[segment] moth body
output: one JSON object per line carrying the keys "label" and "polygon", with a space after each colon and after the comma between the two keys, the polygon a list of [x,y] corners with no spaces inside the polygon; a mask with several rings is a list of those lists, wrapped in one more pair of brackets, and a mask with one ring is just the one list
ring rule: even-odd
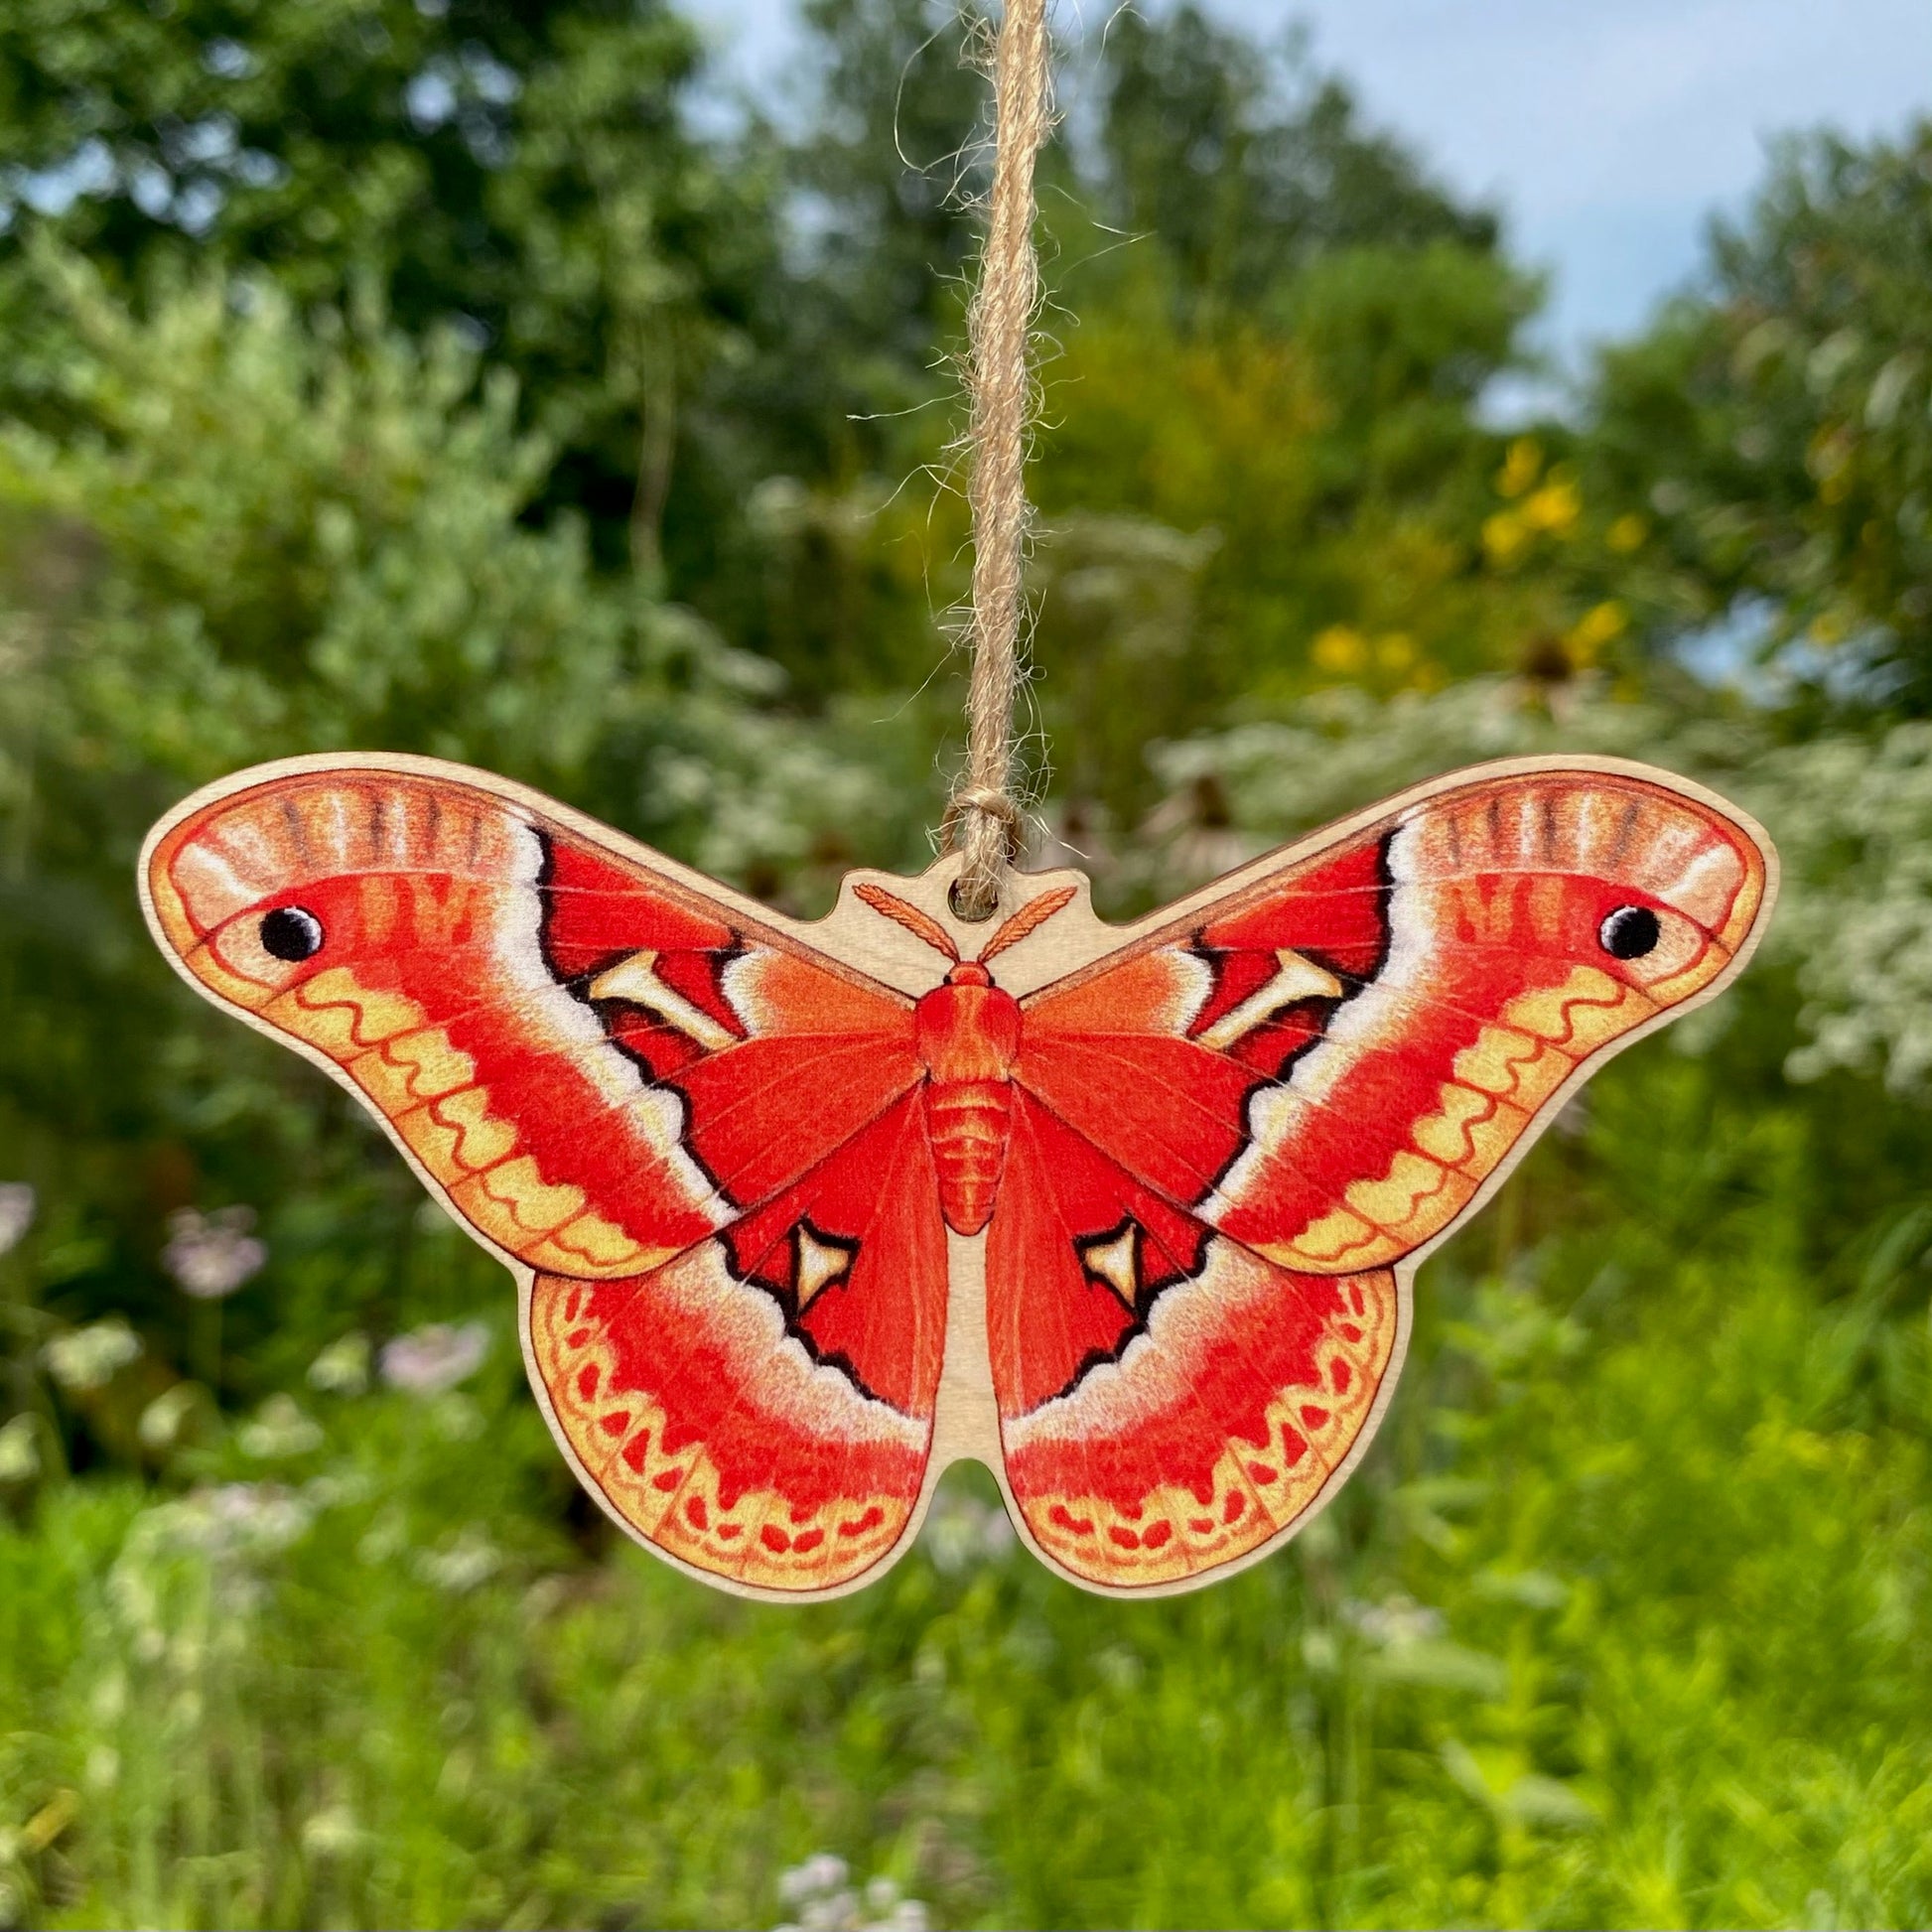
{"label": "moth body", "polygon": [[915,1050],[926,1072],[923,1100],[926,1129],[937,1172],[943,1218],[954,1231],[969,1236],[983,1231],[992,1214],[1006,1161],[1013,1109],[1012,1073],[1020,1052],[1021,1011],[1013,997],[993,984],[986,968],[974,961],[954,964],[945,982],[920,999],[914,1013]]}

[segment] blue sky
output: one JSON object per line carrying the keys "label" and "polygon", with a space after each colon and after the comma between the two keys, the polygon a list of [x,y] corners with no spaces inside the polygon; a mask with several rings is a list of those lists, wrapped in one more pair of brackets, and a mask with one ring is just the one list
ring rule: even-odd
{"label": "blue sky", "polygon": [[[1547,342],[1567,355],[1591,337],[1626,332],[1696,266],[1703,223],[1712,209],[1737,207],[1760,173],[1766,135],[1827,121],[1856,134],[1897,129],[1913,111],[1932,111],[1932,5],[1926,0],[1203,0],[1221,18],[1267,35],[1300,18],[1312,29],[1314,59],[1348,76],[1373,117],[1407,135],[1453,185],[1492,197],[1505,208],[1517,253],[1555,272]],[[730,51],[731,68],[767,86],[782,73],[797,43],[788,0],[686,0],[690,9]],[[1113,0],[1077,0],[1087,20],[1104,20]],[[1055,0],[1063,18],[1076,0]]]}

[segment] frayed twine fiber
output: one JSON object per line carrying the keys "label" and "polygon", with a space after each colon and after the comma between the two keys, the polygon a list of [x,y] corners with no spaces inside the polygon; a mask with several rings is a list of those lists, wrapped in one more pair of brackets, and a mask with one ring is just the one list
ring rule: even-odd
{"label": "frayed twine fiber", "polygon": [[1027,435],[1035,400],[1029,337],[1040,294],[1034,236],[1035,158],[1052,125],[1045,0],[1007,0],[995,54],[994,164],[980,276],[968,313],[971,476],[969,489],[974,545],[971,620],[972,659],[967,708],[967,762],[947,812],[947,831],[965,861],[951,894],[954,909],[970,920],[989,918],[999,901],[1003,878],[1018,851],[1021,812],[1011,793],[1019,633],[1024,612],[1023,571],[1031,518],[1024,477]]}

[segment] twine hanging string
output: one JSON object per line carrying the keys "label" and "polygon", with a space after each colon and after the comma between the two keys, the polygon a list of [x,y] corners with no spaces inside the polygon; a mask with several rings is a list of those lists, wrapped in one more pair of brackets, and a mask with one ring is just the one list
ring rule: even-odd
{"label": "twine hanging string", "polygon": [[967,761],[948,808],[947,827],[965,862],[951,894],[955,911],[972,921],[989,917],[998,903],[1004,875],[1019,851],[1021,811],[1012,793],[1019,641],[1024,611],[1023,572],[1031,515],[1025,489],[1026,441],[1034,400],[1029,339],[1040,287],[1034,238],[1035,158],[1051,126],[1045,0],[1007,0],[995,55],[995,116],[993,172],[980,276],[968,313],[971,474],[969,486],[974,552],[970,629],[972,657],[967,709]]}

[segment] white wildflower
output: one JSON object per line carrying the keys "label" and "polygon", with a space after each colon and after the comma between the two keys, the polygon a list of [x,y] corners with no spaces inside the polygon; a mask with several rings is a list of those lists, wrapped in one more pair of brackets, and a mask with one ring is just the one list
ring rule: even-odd
{"label": "white wildflower", "polygon": [[197,1488],[186,1495],[144,1510],[134,1522],[110,1580],[110,1597],[130,1623],[148,1621],[147,1603],[165,1560],[190,1555],[227,1566],[277,1555],[299,1541],[311,1526],[315,1513],[301,1495],[275,1482],[236,1482]]}
{"label": "white wildflower", "polygon": [[360,1395],[367,1388],[370,1368],[370,1346],[367,1336],[359,1331],[351,1331],[331,1343],[317,1356],[308,1369],[307,1378],[312,1386],[326,1392],[346,1396]]}
{"label": "white wildflower", "polygon": [[189,1419],[196,1409],[208,1401],[207,1393],[197,1382],[182,1381],[174,1384],[146,1406],[138,1422],[137,1433],[143,1447],[155,1453],[162,1453],[175,1447]]}
{"label": "white wildflower", "polygon": [[779,1901],[796,1912],[796,1918],[779,1927],[779,1932],[926,1932],[930,1917],[923,1901],[902,1895],[897,1882],[883,1874],[871,1878],[861,1891],[849,1884],[850,1868],[837,1855],[821,1853],[782,1872],[778,1882]]}
{"label": "white wildflower", "polygon": [[365,1836],[353,1813],[345,1806],[338,1804],[327,1807],[310,1816],[303,1824],[300,1835],[303,1851],[312,1858],[323,1860],[339,1858],[352,1853],[360,1847]]}
{"label": "white wildflower", "polygon": [[930,1917],[922,1900],[901,1894],[898,1886],[892,1878],[881,1875],[870,1880],[865,1891],[866,1916],[863,1932],[927,1932]]}
{"label": "white wildflower", "polygon": [[834,1854],[820,1853],[783,1871],[778,1879],[778,1896],[787,1905],[802,1904],[808,1900],[837,1892],[845,1886],[849,1875],[849,1866],[846,1861]]}
{"label": "white wildflower", "polygon": [[440,1394],[467,1379],[482,1363],[488,1351],[489,1333],[482,1322],[472,1321],[459,1324],[433,1323],[398,1337],[385,1344],[380,1353],[380,1374],[387,1385],[417,1395]]}
{"label": "white wildflower", "polygon": [[1932,726],[1916,721],[1896,726],[1877,739],[1828,738],[1782,750],[1767,768],[1766,818],[1785,855],[1789,887],[1780,918],[1780,947],[1800,960],[1799,981],[1807,1002],[1800,1021],[1809,1037],[1791,1057],[1787,1071],[1799,1079],[1843,1069],[1879,1070],[1897,1090],[1924,1089],[1932,1079]]}
{"label": "white wildflower", "polygon": [[42,1464],[38,1420],[33,1414],[23,1413],[12,1417],[0,1430],[0,1484],[26,1482],[39,1474]]}
{"label": "white wildflower", "polygon": [[37,1195],[33,1185],[23,1182],[2,1182],[0,1186],[0,1254],[4,1254],[16,1246],[31,1226],[37,1210]]}
{"label": "white wildflower", "polygon": [[317,1511],[355,1505],[367,1500],[373,1492],[371,1478],[359,1469],[345,1466],[332,1469],[312,1477],[304,1484],[300,1493],[306,1504]]}
{"label": "white wildflower", "polygon": [[249,1232],[255,1221],[254,1209],[234,1205],[206,1215],[192,1208],[179,1210],[169,1217],[170,1239],[162,1254],[163,1266],[185,1293],[197,1299],[217,1300],[232,1294],[261,1269],[267,1258],[267,1246]]}
{"label": "white wildflower", "polygon": [[273,1554],[292,1545],[304,1535],[313,1521],[314,1512],[301,1495],[275,1482],[233,1482],[195,1492],[191,1500],[203,1509],[212,1534],[212,1547],[258,1554]]}
{"label": "white wildflower", "polygon": [[55,1336],[42,1346],[42,1360],[58,1384],[71,1393],[85,1393],[105,1386],[119,1370],[139,1358],[143,1352],[143,1343],[123,1317],[116,1315]]}
{"label": "white wildflower", "polygon": [[106,1579],[107,1600],[137,1662],[150,1664],[170,1655],[179,1667],[201,1669],[213,1654],[230,1654],[246,1640],[246,1622],[268,1598],[266,1572],[271,1560],[304,1538],[316,1513],[300,1494],[274,1482],[239,1482],[201,1488],[139,1512]]}
{"label": "white wildflower", "polygon": [[252,1420],[240,1426],[235,1437],[244,1454],[260,1459],[284,1458],[308,1453],[323,1445],[324,1431],[287,1393],[278,1393],[265,1401]]}
{"label": "white wildflower", "polygon": [[1442,1637],[1448,1625],[1442,1613],[1399,1592],[1375,1603],[1350,1598],[1341,1603],[1341,1619],[1351,1625],[1373,1646],[1396,1649]]}
{"label": "white wildflower", "polygon": [[455,1540],[439,1550],[420,1554],[416,1562],[417,1573],[437,1587],[453,1594],[465,1594],[485,1583],[501,1568],[503,1556],[478,1525],[467,1526]]}

